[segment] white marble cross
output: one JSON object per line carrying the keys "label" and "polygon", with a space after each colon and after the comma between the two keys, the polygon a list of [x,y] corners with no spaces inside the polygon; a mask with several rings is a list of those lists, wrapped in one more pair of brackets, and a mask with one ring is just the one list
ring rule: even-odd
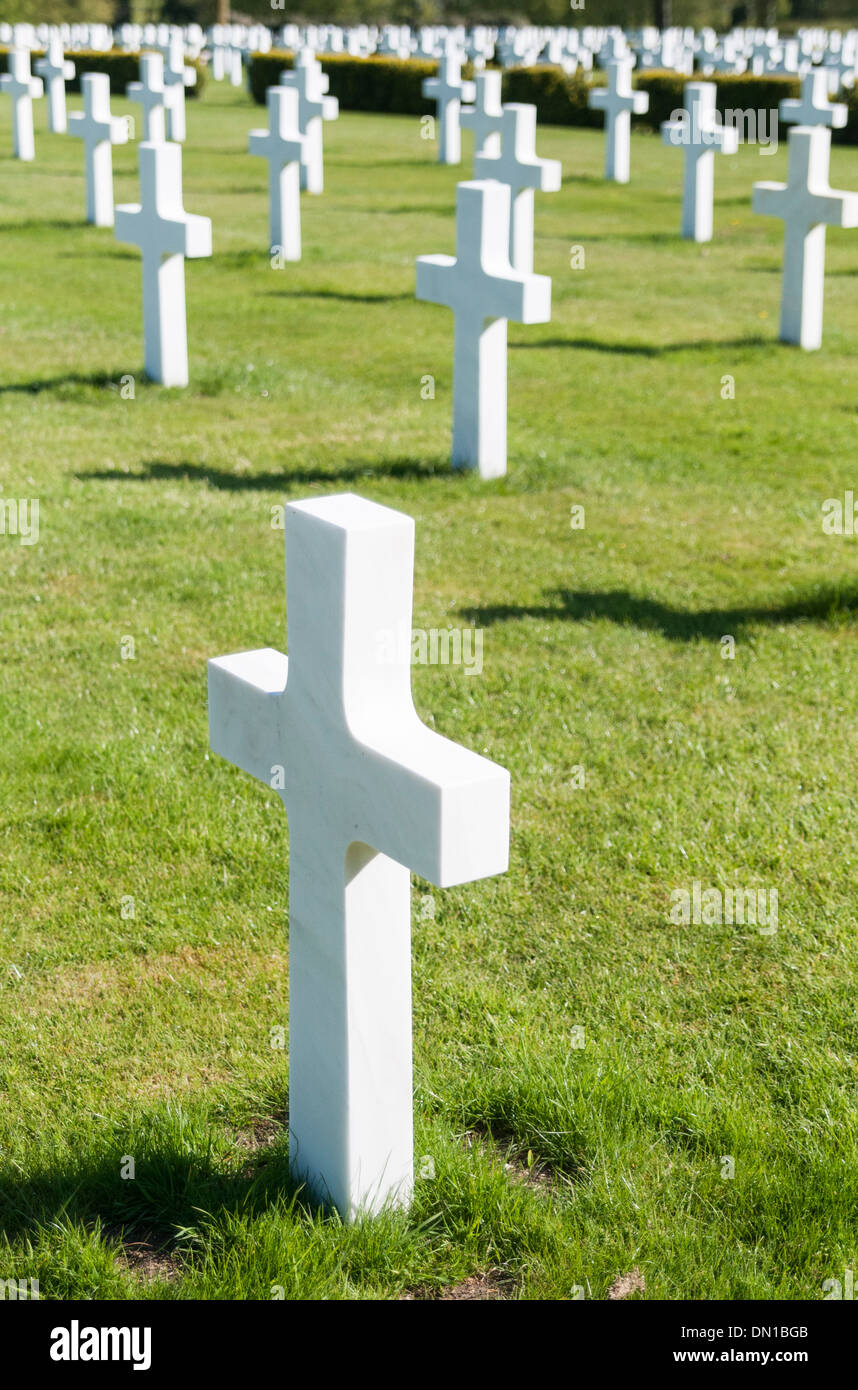
{"label": "white marble cross", "polygon": [[142,140],[148,143],[163,142],[166,138],[164,67],[164,56],[159,53],[144,53],[139,58],[140,80],[126,85],[126,97],[133,103],[140,105],[142,117]]}
{"label": "white marble cross", "polygon": [[[495,157],[501,152],[501,131],[503,111],[501,100],[502,73],[495,70],[486,70],[477,74],[475,80],[476,95],[474,107],[463,107],[460,112],[460,127],[473,131],[474,141],[474,158],[482,156]],[[475,171],[475,178],[485,177]]]}
{"label": "white marble cross", "polygon": [[305,48],[296,55],[294,69],[284,71],[280,78],[280,86],[296,89],[299,97],[298,120],[299,133],[306,139],[300,170],[300,187],[311,194],[322,194],[324,185],[323,144],[323,122],[337,119],[339,112],[338,99],[327,95],[330,83],[329,75],[325,74],[312,49]]}
{"label": "white marble cross", "polygon": [[484,181],[457,184],[457,258],[444,255],[418,257],[416,298],[447,306],[454,311],[454,354],[452,463],[455,468],[477,469],[483,478],[498,477],[506,473],[507,415],[507,320],[536,324],[550,320],[551,281],[548,277],[518,272],[509,262],[510,189],[506,184]]}
{"label": "white marble cross", "polygon": [[787,183],[759,182],[753,187],[753,210],[760,214],[784,218],[785,233],[780,328],[780,341],[797,344],[808,350],[820,348],[822,338],[826,226],[858,227],[858,193],[835,190],[829,186],[831,130],[825,126],[797,127],[789,134]]}
{"label": "white marble cross", "polygon": [[295,88],[269,87],[265,93],[269,124],[268,130],[255,129],[249,133],[249,153],[267,159],[269,166],[269,248],[278,248],[284,260],[297,261],[301,259],[300,189],[300,166],[306,140],[298,131],[299,94]]}
{"label": "white marble cross", "polygon": [[66,133],[67,127],[66,98],[66,82],[75,76],[75,66],[72,62],[65,60],[61,36],[57,33],[51,33],[46,54],[36,62],[35,69],[39,77],[43,79],[48,101],[48,118],[50,131],[57,134]]}
{"label": "white marble cross", "polygon": [[561,188],[561,165],[559,161],[537,158],[535,150],[537,108],[533,105],[510,103],[503,107],[501,149],[497,157],[477,156],[474,162],[475,179],[494,179],[510,187],[511,205],[509,255],[510,264],[520,274],[532,274],[534,253],[534,190],[553,192]]}
{"label": "white marble cross", "polygon": [[633,91],[631,76],[635,59],[631,56],[606,63],[607,87],[593,89],[588,96],[588,107],[605,111],[606,129],[605,178],[620,183],[628,183],[630,171],[630,144],[631,114],[644,114],[649,108],[649,96],[647,92]]}
{"label": "white marble cross", "polygon": [[112,117],[110,113],[110,84],[108,74],[86,73],[80,79],[84,111],[70,115],[68,125],[68,135],[84,141],[87,221],[101,227],[114,226],[114,207],[112,145],[128,143],[128,128],[124,119]]}
{"label": "white marble cross", "polygon": [[184,142],[186,135],[185,89],[196,84],[196,71],[191,67],[186,67],[184,60],[185,52],[184,41],[180,35],[173,35],[167,45],[163,72],[164,94],[164,103],[166,110],[167,138],[172,141]]}
{"label": "white marble cross", "polygon": [[188,364],[184,258],[209,257],[212,253],[211,219],[185,213],[182,203],[182,153],[179,145],[166,142],[139,145],[141,205],[120,205],[116,210],[116,240],[138,246],[142,252],[144,353],[146,374],[150,379],[166,386],[182,387],[188,385]]}
{"label": "white marble cross", "polygon": [[828,98],[829,81],[826,69],[816,68],[807,73],[802,79],[800,99],[783,99],[779,105],[779,118],[782,122],[808,126],[819,125],[838,128],[846,126],[848,111],[846,104],[831,103]]}
{"label": "white marble cross", "polygon": [[33,161],[35,156],[32,100],[43,96],[43,84],[41,79],[32,77],[30,71],[30,50],[18,47],[11,50],[8,55],[8,72],[0,76],[0,90],[10,96],[12,103],[13,148],[15,156],[22,161]]}
{"label": "white marble cross", "polygon": [[738,133],[735,128],[725,126],[719,122],[716,106],[716,89],[714,84],[706,82],[691,82],[684,85],[684,109],[681,118],[661,123],[662,143],[683,147],[685,152],[681,226],[681,237],[699,242],[707,242],[712,239],[714,214],[714,159],[716,151],[729,156],[738,152]]}
{"label": "white marble cross", "polygon": [[411,696],[410,643],[390,634],[411,634],[415,523],[404,514],[348,494],[289,504],[285,513],[289,657],[267,648],[209,661],[209,720],[211,749],[279,792],[289,819],[289,1115],[291,1167],[319,1199],[330,1201],[346,1219],[409,1202],[413,1180],[412,1036],[409,869],[442,888],[505,872],[508,863],[509,773],[421,724]]}
{"label": "white marble cross", "polygon": [[473,82],[462,80],[461,73],[463,58],[460,52],[449,47],[440,59],[438,76],[423,80],[421,88],[423,97],[436,100],[436,118],[439,128],[439,144],[438,163],[454,165],[461,163],[461,135],[460,122],[461,104],[475,101],[476,90]]}

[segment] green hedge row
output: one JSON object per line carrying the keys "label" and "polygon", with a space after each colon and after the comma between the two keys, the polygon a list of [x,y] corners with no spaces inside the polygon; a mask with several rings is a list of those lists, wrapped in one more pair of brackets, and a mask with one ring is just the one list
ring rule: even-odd
{"label": "green hedge row", "polygon": [[[322,68],[330,76],[330,93],[338,98],[342,109],[421,115],[435,111],[434,103],[421,97],[422,80],[438,71],[435,63],[377,57],[362,59],[328,54],[320,59]],[[535,104],[541,124],[602,127],[604,114],[587,106],[588,93],[593,85],[604,85],[604,73],[567,75],[558,67],[511,68],[503,73],[503,100]],[[792,78],[719,75],[716,79],[718,112],[732,109],[753,112],[775,110],[781,99],[799,96],[799,81]],[[635,120],[639,126],[655,130],[683,104],[683,90],[687,77],[672,72],[650,71],[635,77],[635,86],[650,93],[649,113]],[[251,56],[249,87],[256,102],[264,105],[266,88],[277,83],[280,72],[292,66],[292,53],[276,51]],[[858,90],[848,97],[849,119],[845,130],[836,132],[834,137],[858,144]]]}
{"label": "green hedge row", "polygon": [[[84,73],[105,73],[109,76],[111,94],[122,96],[129,83],[139,80],[139,56],[116,50],[105,52],[81,50],[65,54],[67,59],[75,64],[75,77],[67,83],[67,92],[80,92],[80,79]],[[186,88],[186,95],[190,98],[198,97],[204,89],[208,75],[206,66],[199,61],[186,60],[186,66],[194,67],[198,75],[195,87]],[[35,61],[43,54],[34,51],[32,58],[32,70],[35,75]],[[2,49],[0,53],[7,53],[9,49]],[[5,61],[2,65],[4,72],[6,67]]]}

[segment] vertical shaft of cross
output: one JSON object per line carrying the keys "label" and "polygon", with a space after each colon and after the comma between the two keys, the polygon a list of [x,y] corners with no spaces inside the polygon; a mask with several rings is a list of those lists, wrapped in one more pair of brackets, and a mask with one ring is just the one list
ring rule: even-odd
{"label": "vertical shaft of cross", "polygon": [[143,291],[144,364],[146,375],[152,380],[178,387],[187,386],[189,378],[184,257],[177,253],[159,258],[155,251],[143,255],[142,267]]}
{"label": "vertical shaft of cross", "polygon": [[507,322],[506,318],[482,319],[468,313],[458,313],[455,319],[454,342],[453,431],[451,463],[455,469],[477,469],[483,478],[501,477],[506,471],[507,427]]}
{"label": "vertical shaft of cross", "polygon": [[413,1163],[410,906],[410,877],[408,869],[361,843],[331,844],[324,828],[294,814],[290,820],[289,1005],[290,1067],[289,1119],[291,1166],[296,1177],[305,1179],[318,1197],[329,1200],[348,1217],[378,1209],[388,1201],[406,1205],[411,1195]]}
{"label": "vertical shaft of cross", "polygon": [[785,229],[780,326],[780,337],[782,341],[796,344],[807,349],[816,349],[821,345],[823,323],[825,250],[826,246],[826,225],[822,223],[811,228],[787,221]]}
{"label": "vertical shaft of cross", "polygon": [[284,260],[297,261],[301,260],[301,239],[300,216],[292,215],[290,211],[300,207],[300,161],[295,161],[278,168],[272,161],[269,165],[269,188],[270,204],[269,227],[269,247],[279,246]]}

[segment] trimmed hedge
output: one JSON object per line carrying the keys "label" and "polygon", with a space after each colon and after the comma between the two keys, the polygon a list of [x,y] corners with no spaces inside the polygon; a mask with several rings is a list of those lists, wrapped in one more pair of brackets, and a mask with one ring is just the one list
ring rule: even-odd
{"label": "trimmed hedge", "polygon": [[[421,96],[422,80],[437,73],[437,63],[378,57],[364,59],[326,54],[319,61],[330,78],[330,93],[338,98],[342,109],[420,115],[434,112],[436,103]],[[503,100],[534,104],[541,124],[601,128],[604,113],[588,108],[587,99],[592,86],[605,85],[604,73],[568,75],[556,66],[506,69],[502,84]],[[795,78],[720,75],[716,78],[718,110],[775,111],[781,99],[799,96],[799,81]],[[635,77],[634,86],[650,94],[650,108],[646,115],[634,118],[637,126],[655,130],[683,105],[683,89],[688,77],[669,71],[647,71]],[[250,92],[257,103],[264,104],[266,87],[277,84],[280,72],[293,66],[293,54],[283,51],[251,55],[249,78]],[[848,96],[840,96],[850,107],[847,128],[834,132],[834,138],[858,145],[858,88]],[[469,68],[463,69],[466,76],[473,75]]]}
{"label": "trimmed hedge", "polygon": [[[66,52],[66,58],[75,64],[75,77],[66,84],[67,91],[79,94],[81,77],[86,73],[105,73],[109,76],[111,94],[124,96],[127,84],[139,80],[139,55],[116,50],[105,52],[80,50]],[[198,77],[195,86],[186,89],[186,97],[193,98],[200,96],[205,86],[208,74],[206,66],[198,60],[186,60],[186,66],[195,68]],[[31,62],[31,67],[34,74],[36,60],[42,56],[42,51],[33,51]],[[8,53],[8,48],[0,50],[0,54]]]}

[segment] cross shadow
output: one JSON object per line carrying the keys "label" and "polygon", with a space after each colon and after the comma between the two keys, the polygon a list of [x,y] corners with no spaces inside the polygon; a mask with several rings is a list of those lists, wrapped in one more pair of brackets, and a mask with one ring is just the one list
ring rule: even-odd
{"label": "cross shadow", "polygon": [[294,468],[286,464],[276,472],[254,473],[238,473],[190,462],[171,463],[162,461],[144,463],[142,470],[134,473],[111,470],[97,470],[76,473],[75,478],[80,481],[142,482],[155,481],[179,481],[195,482],[224,491],[272,491],[280,493],[294,485],[318,485],[356,482],[374,478],[413,479],[441,478],[445,481],[458,479],[463,475],[452,469],[448,459],[423,459],[404,458],[376,463],[353,461],[331,470],[320,468]]}
{"label": "cross shadow", "polygon": [[595,592],[560,589],[547,591],[545,604],[530,605],[498,604],[460,610],[460,616],[478,627],[522,619],[559,620],[570,622],[609,621],[624,626],[656,632],[673,641],[691,641],[701,638],[718,639],[743,627],[756,624],[779,625],[804,621],[825,622],[839,616],[858,614],[858,585],[840,587],[828,584],[811,594],[780,602],[729,608],[716,608],[693,611],[678,608],[622,590]]}
{"label": "cross shadow", "polygon": [[660,344],[609,343],[589,338],[552,338],[533,341],[510,342],[509,347],[516,350],[530,350],[548,348],[564,348],[650,358],[656,358],[672,353],[687,351],[718,351],[746,348],[772,347],[773,341],[758,335],[730,340],[697,340],[681,343]]}
{"label": "cross shadow", "polygon": [[362,294],[336,291],[331,289],[302,290],[273,288],[258,292],[261,294],[306,300],[332,300],[349,303],[364,304],[383,304],[416,299],[413,291],[397,293],[366,293]]}
{"label": "cross shadow", "polygon": [[[72,229],[81,230],[89,226],[84,217],[83,215],[77,218],[30,218],[20,221],[2,223],[2,230],[7,233],[12,232],[28,232],[44,230],[68,230]],[[93,228],[95,230],[105,230]]]}
{"label": "cross shadow", "polygon": [[[237,1134],[234,1161],[214,1160],[200,1131],[195,1144],[173,1126],[158,1128],[158,1117],[152,1116],[151,1137],[141,1140],[140,1133],[111,1136],[98,1160],[88,1158],[78,1164],[34,1164],[23,1178],[7,1169],[0,1174],[0,1229],[10,1238],[29,1236],[51,1224],[78,1223],[92,1228],[99,1221],[103,1234],[121,1248],[134,1246],[142,1238],[154,1251],[168,1255],[176,1245],[175,1231],[197,1226],[201,1214],[234,1213],[249,1217],[268,1211],[279,1198],[312,1215],[324,1209],[290,1173],[288,1158],[288,1112],[278,1109],[276,1114]],[[135,1154],[134,1181],[119,1177],[127,1154]]]}
{"label": "cross shadow", "polygon": [[0,384],[0,396],[8,394],[40,394],[69,387],[93,387],[119,391],[121,378],[128,368],[121,368],[113,374],[101,372],[87,374],[69,373],[62,376],[25,382]]}

